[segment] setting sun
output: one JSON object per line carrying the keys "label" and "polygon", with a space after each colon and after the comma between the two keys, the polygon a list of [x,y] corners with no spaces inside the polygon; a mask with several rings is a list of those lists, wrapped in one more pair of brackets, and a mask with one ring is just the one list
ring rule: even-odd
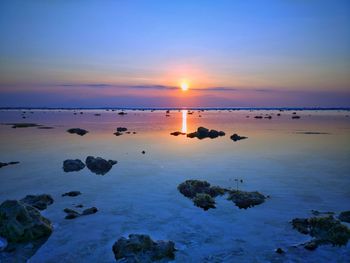
{"label": "setting sun", "polygon": [[182,81],[180,85],[181,89],[181,90],[186,91],[189,89],[189,86],[187,82],[183,81],[183,83]]}

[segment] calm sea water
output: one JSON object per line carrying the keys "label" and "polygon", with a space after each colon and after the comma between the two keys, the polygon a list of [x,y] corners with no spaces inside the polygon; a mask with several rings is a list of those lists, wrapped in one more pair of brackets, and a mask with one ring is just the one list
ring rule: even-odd
{"label": "calm sea water", "polygon": [[[26,119],[21,119],[22,111],[0,111],[0,123],[31,122],[54,127],[51,131],[32,128],[13,129],[6,125],[0,125],[0,162],[19,161],[21,164],[0,168],[0,202],[9,199],[19,199],[28,194],[48,193],[54,197],[55,203],[42,213],[54,223],[54,231],[48,240],[29,261],[32,262],[115,262],[111,247],[117,239],[132,233],[147,233],[154,239],[174,240],[177,248],[176,262],[350,262],[350,246],[339,248],[324,245],[312,252],[293,246],[311,239],[293,230],[289,222],[296,217],[309,217],[311,209],[338,212],[350,209],[350,122],[349,111],[306,111],[296,112],[302,119],[291,119],[292,112],[280,112],[281,116],[277,116],[278,111],[208,111],[189,114],[185,111],[171,111],[170,117],[165,117],[165,111],[127,111],[128,115],[120,116],[116,112],[101,110],[84,110],[82,114],[73,115],[73,111],[65,110],[59,111],[37,110],[25,113]],[[244,179],[239,188],[249,191],[256,190],[271,197],[264,204],[242,211],[224,198],[217,198],[217,208],[206,211],[196,207],[177,191],[177,185],[187,179],[200,179],[224,187],[234,187],[234,179]],[[61,166],[65,159],[85,159],[89,154],[119,161],[105,176],[94,175],[86,168],[79,172],[65,173]],[[191,139],[184,136],[173,137],[169,133],[174,131],[193,132],[199,126],[225,131],[226,136],[215,139]],[[80,203],[87,207],[95,206],[100,210],[97,214],[65,221],[63,209]],[[138,133],[116,137],[113,133],[120,125]],[[65,130],[75,127],[87,129],[89,133],[83,136],[69,134]],[[60,197],[63,192],[78,190],[84,194],[74,198]],[[249,138],[234,143],[229,137],[235,132]],[[273,251],[280,246],[288,252],[282,256]],[[254,115],[271,115],[272,119],[253,119]],[[326,134],[305,134],[305,132],[318,132]]]}

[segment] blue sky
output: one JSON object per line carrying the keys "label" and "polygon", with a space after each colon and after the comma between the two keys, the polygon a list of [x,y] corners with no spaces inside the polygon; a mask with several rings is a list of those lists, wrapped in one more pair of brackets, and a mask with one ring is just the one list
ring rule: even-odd
{"label": "blue sky", "polygon": [[[105,101],[116,106],[138,104],[146,98],[155,106],[170,103],[175,96],[180,107],[182,98],[185,107],[195,96],[197,106],[217,105],[248,106],[275,105],[284,101],[298,106],[319,105],[350,106],[344,98],[350,98],[350,1],[242,1],[143,1],[0,1],[0,106],[16,106],[23,96],[27,103],[39,106],[49,101],[53,105],[90,106],[95,103],[93,97],[101,104]],[[154,89],[154,85],[178,86],[180,79],[187,79],[193,91],[184,94],[174,91]],[[209,102],[205,88],[225,87],[225,91],[218,89]],[[91,84],[109,84],[109,89],[91,88]],[[269,89],[271,96],[262,96],[256,89]],[[299,99],[306,94],[313,94],[308,102]],[[69,84],[74,90],[70,92],[61,84]],[[145,86],[141,91],[135,91],[132,86]],[[82,97],[91,96],[86,100],[76,100],[80,93]],[[321,97],[329,93],[330,102]],[[290,102],[291,94],[295,94],[295,101]],[[42,100],[38,100],[37,95],[42,94]]]}

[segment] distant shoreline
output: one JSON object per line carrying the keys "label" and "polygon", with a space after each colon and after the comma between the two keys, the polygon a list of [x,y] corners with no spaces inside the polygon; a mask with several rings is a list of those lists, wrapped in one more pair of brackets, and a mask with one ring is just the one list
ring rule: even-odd
{"label": "distant shoreline", "polygon": [[242,110],[272,110],[295,111],[350,111],[350,107],[0,107],[0,110],[141,110],[150,111],[150,110],[154,111],[175,110],[204,110],[208,111],[225,110],[237,111]]}

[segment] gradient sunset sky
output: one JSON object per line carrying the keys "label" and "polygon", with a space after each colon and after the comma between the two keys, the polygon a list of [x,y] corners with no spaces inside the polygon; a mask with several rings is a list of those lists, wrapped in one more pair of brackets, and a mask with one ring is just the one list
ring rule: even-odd
{"label": "gradient sunset sky", "polygon": [[[187,0],[179,1],[153,0],[87,1],[29,1],[0,1],[0,107],[15,106],[46,107],[257,107],[284,106],[350,106],[350,1],[295,0],[277,1],[244,0],[238,1]],[[187,92],[178,88],[182,81],[187,81],[190,88]]]}

